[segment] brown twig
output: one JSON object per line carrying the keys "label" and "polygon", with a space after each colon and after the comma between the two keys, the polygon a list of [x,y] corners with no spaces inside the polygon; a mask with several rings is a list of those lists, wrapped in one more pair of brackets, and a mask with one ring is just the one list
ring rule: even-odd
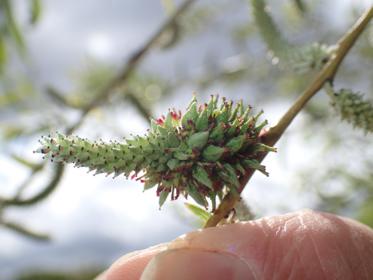
{"label": "brown twig", "polygon": [[0,226],[2,226],[6,228],[16,232],[29,238],[32,238],[39,241],[50,241],[51,239],[49,235],[42,233],[36,232],[25,227],[24,226],[14,222],[2,220],[0,222]]}
{"label": "brown twig", "polygon": [[164,32],[170,28],[177,20],[189,7],[195,0],[185,0],[178,8],[174,13],[158,30],[143,46],[130,57],[125,66],[119,74],[107,84],[107,86],[96,96],[97,97],[84,107],[80,116],[76,123],[75,123],[67,129],[66,134],[71,134],[76,128],[80,126],[90,111],[102,104],[103,101],[108,99],[115,91],[117,89],[124,86],[127,81],[138,65],[149,51],[156,43]]}
{"label": "brown twig", "polygon": [[[338,70],[340,65],[349,51],[368,24],[373,16],[373,7],[369,7],[362,15],[345,35],[337,42],[335,52],[329,61],[318,74],[303,93],[299,97],[283,116],[280,120],[277,125],[269,129],[269,131],[263,135],[262,139],[263,143],[272,146],[276,144],[295,117],[303,108],[312,97],[328,82],[332,82]],[[221,203],[209,220],[205,224],[204,228],[216,226],[222,219],[227,216],[239,199],[239,196],[231,194],[231,192],[226,195]],[[239,191],[241,193],[252,176],[254,171],[250,170],[240,180],[241,187]],[[263,154],[257,159],[261,162],[267,154]]]}
{"label": "brown twig", "polygon": [[61,162],[54,167],[54,173],[51,179],[43,189],[32,197],[24,199],[20,198],[18,194],[15,197],[7,199],[4,198],[0,198],[0,205],[4,208],[10,206],[30,206],[35,204],[46,198],[47,196],[55,190],[59,182],[63,175],[64,170],[64,166]]}

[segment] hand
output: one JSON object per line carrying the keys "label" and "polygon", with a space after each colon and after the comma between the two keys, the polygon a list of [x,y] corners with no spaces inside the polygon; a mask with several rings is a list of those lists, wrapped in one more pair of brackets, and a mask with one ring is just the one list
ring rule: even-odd
{"label": "hand", "polygon": [[195,279],[313,279],[373,279],[373,230],[366,226],[352,220],[326,213],[305,210],[280,216],[268,217],[253,221],[228,225],[200,230],[186,234],[171,242],[126,255],[113,264],[99,279],[115,280],[156,279],[163,280],[176,279],[180,280]]}

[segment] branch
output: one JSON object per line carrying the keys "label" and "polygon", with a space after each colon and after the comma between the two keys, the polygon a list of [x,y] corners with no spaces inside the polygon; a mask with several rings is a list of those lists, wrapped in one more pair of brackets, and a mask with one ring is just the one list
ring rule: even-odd
{"label": "branch", "polygon": [[178,8],[174,13],[158,30],[144,45],[129,58],[123,70],[112,80],[103,89],[96,97],[96,98],[83,108],[81,115],[77,121],[65,131],[66,134],[70,134],[80,126],[90,111],[102,104],[104,100],[108,99],[118,87],[123,87],[134,71],[142,60],[148,53],[156,43],[164,32],[171,27],[177,21],[178,17],[184,13],[195,0],[185,0]]}
{"label": "branch", "polygon": [[264,140],[266,144],[273,146],[279,139],[295,117],[303,108],[306,104],[323,86],[327,82],[333,80],[338,70],[340,65],[348,52],[354,44],[373,16],[373,7],[371,7],[361,16],[353,26],[339,41],[336,46],[337,47],[334,55],[319,73],[310,85],[301,95],[284,115],[275,127],[271,128]]}
{"label": "branch", "polygon": [[51,86],[47,86],[46,90],[45,91],[48,96],[58,105],[62,105],[62,106],[70,108],[79,109],[82,107],[78,105],[71,102],[60,92],[55,88]]}
{"label": "branch", "polygon": [[25,227],[19,224],[13,222],[7,221],[0,221],[0,226],[2,226],[16,232],[29,238],[31,238],[40,241],[50,241],[51,239],[49,235],[42,233],[36,232]]}
{"label": "branch", "polygon": [[[279,140],[287,128],[291,123],[295,117],[303,108],[312,97],[323,87],[325,83],[332,81],[338,70],[340,65],[349,51],[368,24],[373,16],[373,7],[370,7],[356,22],[348,32],[338,41],[336,51],[329,61],[318,74],[308,87],[283,116],[278,123],[262,136],[263,143],[272,146]],[[235,195],[230,192],[225,197],[214,214],[207,222],[204,227],[206,228],[215,226],[223,219],[227,216],[239,199],[239,196]],[[241,187],[239,191],[241,193],[255,171],[250,171],[240,179]],[[261,162],[268,153],[264,153],[257,159]]]}
{"label": "branch", "polygon": [[139,97],[136,96],[136,93],[132,92],[128,92],[126,95],[126,97],[131,104],[135,107],[140,114],[146,121],[150,122],[152,115],[152,113],[150,109],[141,102]]}
{"label": "branch", "polygon": [[17,194],[14,198],[8,199],[4,198],[0,198],[0,205],[4,208],[8,206],[29,206],[37,203],[45,198],[54,191],[62,177],[64,169],[64,165],[60,163],[59,164],[55,166],[54,174],[52,178],[48,184],[38,193],[35,195],[27,199],[21,199]]}

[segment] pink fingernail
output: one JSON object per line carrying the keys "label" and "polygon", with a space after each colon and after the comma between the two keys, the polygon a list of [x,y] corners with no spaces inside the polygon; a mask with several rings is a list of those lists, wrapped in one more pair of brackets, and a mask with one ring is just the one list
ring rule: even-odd
{"label": "pink fingernail", "polygon": [[202,279],[227,280],[225,279],[239,280],[243,279],[248,280],[257,278],[246,262],[236,256],[230,254],[196,249],[175,249],[163,252],[154,257],[146,267],[141,277],[141,280],[172,280],[170,279],[187,280],[191,279],[195,280]]}

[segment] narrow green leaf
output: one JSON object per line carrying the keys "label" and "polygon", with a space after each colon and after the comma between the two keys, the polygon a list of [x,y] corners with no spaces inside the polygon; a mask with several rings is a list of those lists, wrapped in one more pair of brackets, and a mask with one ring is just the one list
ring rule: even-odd
{"label": "narrow green leaf", "polygon": [[26,47],[23,36],[18,25],[18,24],[15,19],[14,16],[10,2],[7,0],[3,0],[3,4],[4,4],[7,28],[16,44],[20,52],[24,53],[26,49]]}
{"label": "narrow green leaf", "polygon": [[35,24],[40,19],[42,10],[42,5],[40,0],[32,0],[31,5],[31,20],[30,18],[31,24]]}
{"label": "narrow green leaf", "polygon": [[211,214],[205,210],[195,205],[189,203],[185,203],[185,205],[187,208],[189,210],[195,215],[199,218],[204,222],[206,222],[211,216]]}
{"label": "narrow green leaf", "polygon": [[7,53],[6,48],[5,41],[1,36],[0,39],[0,75],[2,71],[3,70],[7,60]]}

